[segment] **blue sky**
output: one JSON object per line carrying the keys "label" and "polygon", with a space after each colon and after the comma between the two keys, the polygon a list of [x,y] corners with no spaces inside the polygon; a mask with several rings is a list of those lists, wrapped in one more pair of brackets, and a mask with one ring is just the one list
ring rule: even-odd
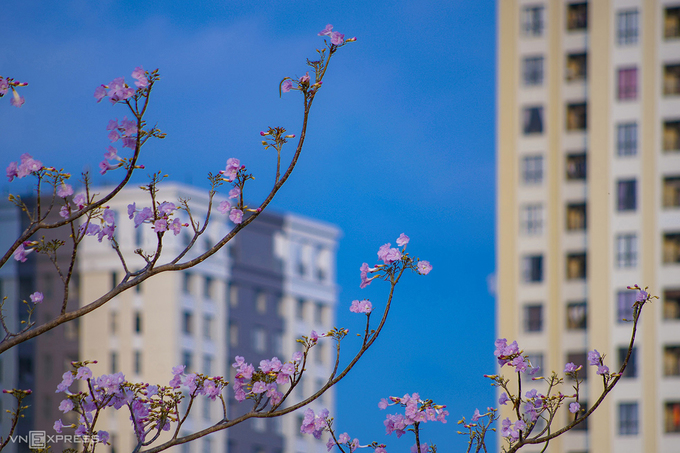
{"label": "blue sky", "polygon": [[[411,238],[410,252],[430,261],[435,268],[428,277],[407,276],[397,290],[388,326],[375,347],[338,388],[337,426],[362,440],[386,442],[392,451],[407,451],[414,441],[384,437],[384,413],[376,407],[380,397],[415,392],[446,405],[451,413],[449,425],[425,427],[424,440],[434,440],[443,452],[462,449],[465,441],[456,434],[456,420],[493,404],[493,391],[481,374],[493,372],[494,302],[487,288],[487,276],[494,272],[495,166],[495,4],[492,0],[367,2],[354,0],[324,4],[304,1],[152,2],[112,1],[26,1],[19,7],[7,7],[0,20],[0,37],[5,44],[0,57],[0,73],[31,84],[21,91],[27,102],[21,109],[10,108],[8,98],[0,100],[0,160],[3,166],[27,152],[49,165],[63,167],[76,174],[86,168],[96,170],[108,143],[105,128],[109,119],[124,116],[123,108],[93,101],[95,86],[129,74],[138,65],[162,71],[147,118],[169,135],[165,140],[148,143],[141,160],[149,170],[163,170],[173,180],[206,186],[206,172],[222,170],[228,157],[239,157],[258,177],[246,194],[253,203],[263,198],[273,177],[273,155],[261,150],[259,130],[281,125],[296,134],[300,127],[300,98],[293,92],[278,98],[278,83],[283,77],[304,75],[305,61],[323,41],[316,34],[328,23],[358,42],[343,48],[335,57],[312,112],[307,142],[299,166],[272,206],[337,224],[344,231],[338,256],[341,308],[337,324],[358,331],[361,323],[347,311],[351,300],[368,297],[381,308],[388,286],[375,283],[365,290],[359,290],[359,264],[375,260],[378,247],[406,232]],[[12,192],[29,189],[25,182],[14,183]],[[97,182],[114,182],[119,175],[114,172]]]}

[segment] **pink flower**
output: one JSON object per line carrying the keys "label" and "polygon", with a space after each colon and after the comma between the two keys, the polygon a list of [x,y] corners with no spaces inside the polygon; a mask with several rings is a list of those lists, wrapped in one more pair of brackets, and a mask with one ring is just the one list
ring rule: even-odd
{"label": "pink flower", "polygon": [[229,217],[231,221],[235,224],[239,224],[242,223],[243,213],[241,210],[234,208],[230,211]]}
{"label": "pink flower", "polygon": [[291,80],[290,79],[286,79],[288,80],[283,81],[281,85],[281,91],[285,93],[285,92],[289,92],[293,87],[293,84]]}
{"label": "pink flower", "polygon": [[338,46],[343,44],[345,35],[334,31],[335,32],[331,32],[331,43],[334,45]]}
{"label": "pink flower", "polygon": [[62,197],[60,198],[65,198],[73,194],[73,190],[72,186],[63,182],[57,187],[57,196]]}
{"label": "pink flower", "polygon": [[42,303],[44,298],[43,294],[40,292],[36,292],[30,295],[30,297],[31,301],[35,304]]}
{"label": "pink flower", "polygon": [[230,210],[231,206],[229,201],[225,200],[218,205],[218,208],[217,208],[220,213],[225,214]]}
{"label": "pink flower", "polygon": [[418,266],[417,264],[418,271],[420,274],[425,275],[429,274],[429,273],[432,269],[432,265],[427,261],[419,261]]}
{"label": "pink flower", "polygon": [[572,402],[569,406],[569,411],[574,414],[578,413],[580,409],[580,404],[576,402]]}
{"label": "pink flower", "polygon": [[105,85],[99,85],[95,90],[94,96],[96,99],[98,103],[105,97],[106,97],[106,89]]}
{"label": "pink flower", "polygon": [[372,303],[368,300],[356,300],[351,303],[350,312],[357,313],[367,313],[365,314],[371,313],[372,309]]}
{"label": "pink flower", "polygon": [[11,162],[8,166],[6,170],[6,174],[9,180],[9,182],[12,182],[14,178],[18,176],[18,167],[17,162]]}
{"label": "pink flower", "polygon": [[154,229],[156,233],[164,232],[167,231],[167,221],[164,219],[159,219],[154,222]]}
{"label": "pink flower", "polygon": [[11,86],[13,97],[10,101],[10,104],[16,107],[20,108],[25,102],[25,101],[24,97],[19,95],[17,91],[12,87]]}
{"label": "pink flower", "polygon": [[241,193],[241,189],[239,187],[235,187],[229,191],[229,197],[230,199],[237,198],[239,197]]}
{"label": "pink flower", "polygon": [[240,160],[236,158],[230,158],[227,160],[226,169],[219,172],[224,175],[224,179],[230,182],[236,179],[237,173],[241,167]]}
{"label": "pink flower", "polygon": [[145,72],[142,66],[137,66],[132,73],[132,77],[136,80],[135,85],[138,87],[147,87],[148,85],[148,81],[146,77]]}
{"label": "pink flower", "polygon": [[327,24],[325,28],[325,29],[318,33],[318,36],[330,36],[331,32],[332,32],[333,26],[332,24]]}
{"label": "pink flower", "polygon": [[309,83],[310,79],[309,72],[307,72],[304,76],[300,77],[299,81],[304,84],[305,83]]}
{"label": "pink flower", "polygon": [[396,261],[400,260],[402,256],[400,251],[395,248],[391,248],[391,244],[387,243],[380,247],[379,251],[377,253],[379,259],[383,260],[386,265],[389,265]]}
{"label": "pink flower", "polygon": [[396,242],[399,247],[402,247],[408,244],[410,240],[410,239],[408,236],[403,233],[402,233],[399,237]]}

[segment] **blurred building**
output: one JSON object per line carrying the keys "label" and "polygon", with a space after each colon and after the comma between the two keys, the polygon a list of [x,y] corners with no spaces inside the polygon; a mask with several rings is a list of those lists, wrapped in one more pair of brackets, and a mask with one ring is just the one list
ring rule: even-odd
{"label": "blurred building", "polygon": [[[66,324],[3,354],[0,380],[4,387],[33,388],[34,394],[27,420],[21,422],[21,431],[44,430],[51,434],[54,421],[61,418],[64,423],[75,422],[57,409],[61,398],[54,390],[73,360],[98,360],[91,368],[95,376],[122,371],[129,381],[168,385],[172,367],[183,363],[189,371],[232,378],[234,357],[239,354],[257,367],[260,360],[278,357],[286,362],[300,345],[294,340],[313,331],[324,332],[333,328],[338,289],[336,282],[335,263],[339,230],[333,226],[295,215],[264,212],[215,256],[184,272],[162,273],[123,293],[75,323]],[[255,419],[172,449],[179,452],[298,453],[321,451],[325,442],[298,435],[301,415],[294,414],[280,419]],[[92,302],[123,279],[123,266],[106,239],[101,244],[92,236],[81,242],[69,309]],[[2,270],[3,292],[13,297],[21,293],[24,300],[35,290],[45,291],[45,300],[36,311],[40,323],[52,318],[62,303],[58,279],[44,256],[33,255],[18,267],[13,259]],[[108,205],[116,212],[116,237],[130,270],[141,269],[145,261],[133,252],[139,248],[148,253],[155,249],[157,237],[147,223],[136,229],[127,215],[127,205],[136,201],[138,208],[151,204],[143,199],[149,195],[137,189],[126,189]],[[325,383],[333,368],[334,356],[330,344],[318,344],[310,357],[302,386],[289,399],[296,403]],[[131,451],[135,443],[127,411],[105,411],[98,427],[111,433],[111,447],[102,451],[120,452]],[[208,200],[205,191],[183,185],[161,184],[157,201],[188,200],[196,220],[203,223]],[[210,426],[223,418],[221,404],[199,396],[182,430],[182,435]],[[211,224],[185,259],[198,255],[229,231],[224,216],[216,211]],[[191,239],[187,228],[179,235],[165,234],[161,262],[177,255]],[[230,385],[225,392],[230,419],[247,411],[249,402],[237,403]],[[19,230],[21,222],[17,208],[7,207],[2,216],[4,231]],[[335,401],[333,389],[311,405],[315,410],[326,407],[333,412]],[[183,222],[189,222],[185,211],[178,213]],[[3,415],[3,427],[9,419],[8,413]],[[14,306],[11,316],[20,317]],[[2,398],[4,406],[11,400]]]}
{"label": "blurred building", "polygon": [[[588,422],[550,443],[549,452],[677,452],[680,444],[680,3],[676,0],[618,0],[576,1],[504,0],[498,2],[498,262],[498,335],[516,341],[544,371],[563,371],[566,361],[587,366],[586,351],[596,349],[607,354],[606,362],[613,371],[620,367],[631,333],[632,306],[636,293],[626,289],[626,285],[646,285],[661,299],[645,307],[633,357],[618,387]],[[603,384],[590,367],[585,397],[592,402],[599,396]],[[567,421],[566,409],[557,422],[559,426]]]}

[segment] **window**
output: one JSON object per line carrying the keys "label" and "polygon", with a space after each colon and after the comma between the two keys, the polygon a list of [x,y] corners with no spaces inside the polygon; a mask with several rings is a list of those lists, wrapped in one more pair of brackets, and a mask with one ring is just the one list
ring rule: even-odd
{"label": "window", "polygon": [[522,258],[522,273],[523,281],[527,283],[537,283],[543,281],[543,255],[530,255]]}
{"label": "window", "polygon": [[231,347],[235,347],[238,346],[239,342],[239,331],[237,322],[233,320],[231,320],[229,324],[229,343]]}
{"label": "window", "polygon": [[134,332],[137,333],[142,333],[142,319],[141,314],[140,312],[136,312],[134,318]]}
{"label": "window", "polygon": [[256,295],[256,311],[259,313],[263,314],[267,312],[267,294],[261,291],[258,291]]}
{"label": "window", "polygon": [[635,179],[628,180],[619,180],[617,183],[617,211],[632,211],[636,210],[636,188],[637,184]]}
{"label": "window", "polygon": [[314,358],[317,363],[322,363],[324,362],[325,350],[325,343],[319,342],[318,342],[314,348],[315,350]]}
{"label": "window", "polygon": [[664,368],[664,376],[680,376],[680,345],[673,345],[669,346],[664,346],[664,356],[663,360]]}
{"label": "window", "polygon": [[667,264],[676,263],[680,263],[680,233],[665,233],[663,237],[663,262]]}
{"label": "window", "polygon": [[587,78],[587,54],[582,52],[578,53],[567,54],[565,67],[566,71],[565,77],[567,82],[582,81]]}
{"label": "window", "polygon": [[637,67],[631,67],[629,68],[623,68],[618,70],[618,81],[617,98],[620,100],[632,100],[637,98]]}
{"label": "window", "polygon": [[616,264],[618,268],[634,268],[637,264],[637,238],[635,233],[626,233],[616,235]]}
{"label": "window", "polygon": [[523,133],[526,135],[535,134],[539,134],[543,133],[543,107],[539,106],[534,106],[530,107],[525,107],[523,111]]}
{"label": "window", "polygon": [[192,335],[193,333],[193,314],[189,311],[185,310],[182,315],[182,332],[187,335]]}
{"label": "window", "polygon": [[567,5],[567,22],[566,27],[568,31],[585,31],[587,28],[588,11],[586,2],[582,2],[578,3],[572,3]]}
{"label": "window", "polygon": [[586,279],[586,253],[571,253],[567,254],[566,261],[566,277],[568,280],[581,279]]}
{"label": "window", "polygon": [[318,302],[315,306],[315,323],[319,324],[323,324],[324,317],[324,313],[325,309],[323,304]]}
{"label": "window", "polygon": [[664,66],[664,77],[663,94],[667,96],[676,95],[680,94],[680,63],[675,63],[673,64],[668,64]]}
{"label": "window", "polygon": [[143,289],[143,284],[141,282],[136,285],[135,286],[135,293],[140,294],[142,293]]}
{"label": "window", "polygon": [[208,340],[212,340],[214,336],[214,320],[211,315],[205,314],[203,320],[203,335],[204,339]]}
{"label": "window", "polygon": [[210,277],[205,277],[204,282],[204,298],[208,300],[214,300],[215,284],[214,280]]}
{"label": "window", "polygon": [[638,402],[628,402],[626,403],[619,403],[618,408],[619,427],[618,431],[619,435],[638,435]]}
{"label": "window", "polygon": [[543,180],[543,157],[540,155],[534,155],[530,156],[523,156],[521,168],[522,173],[521,177],[524,184],[529,185],[541,184]]}
{"label": "window", "polygon": [[580,231],[585,230],[587,226],[586,221],[586,203],[581,202],[579,203],[571,203],[567,204],[566,211],[566,229],[569,231]]}
{"label": "window", "polygon": [[521,13],[521,28],[524,36],[529,37],[538,37],[543,34],[544,26],[544,7],[541,5],[530,5],[522,8]]}
{"label": "window", "polygon": [[[212,439],[208,437],[205,437],[202,439],[203,453],[212,453],[214,450],[212,444]],[[207,400],[204,400],[206,403],[205,405],[209,407],[209,405],[207,404]]]}
{"label": "window", "polygon": [[305,303],[304,299],[299,299],[297,300],[296,309],[296,315],[297,319],[302,320],[304,320],[304,315]]}
{"label": "window", "polygon": [[193,365],[192,360],[192,353],[189,351],[183,351],[182,356],[182,363],[185,367],[185,371],[188,372],[191,370]]}
{"label": "window", "polygon": [[566,319],[567,321],[567,329],[572,330],[583,330],[587,328],[587,302],[569,302],[566,307],[567,313]]}
{"label": "window", "polygon": [[680,121],[676,120],[671,120],[669,121],[665,121],[663,125],[663,151],[676,151],[680,150]]}
{"label": "window", "polygon": [[520,212],[520,228],[523,234],[529,236],[537,236],[542,234],[543,224],[543,207],[541,203],[534,203],[530,204],[522,205]]}
{"label": "window", "polygon": [[524,58],[523,63],[523,80],[525,86],[539,86],[543,84],[543,66],[544,60],[543,56],[533,56]]}
{"label": "window", "polygon": [[567,131],[581,131],[586,130],[587,126],[587,103],[573,103],[567,104],[566,121],[566,127]]}
{"label": "window", "polygon": [[621,123],[617,125],[617,156],[633,156],[637,154],[637,137],[638,139],[637,123],[633,122],[628,123]]}
{"label": "window", "polygon": [[117,373],[119,371],[118,368],[118,357],[117,352],[114,351],[110,353],[110,373],[113,374]]}
{"label": "window", "polygon": [[230,306],[234,308],[238,306],[238,288],[236,285],[232,284],[229,287],[229,302]]}
{"label": "window", "polygon": [[109,275],[111,275],[111,289],[113,289],[117,286],[118,282],[117,272],[113,272]]}
{"label": "window", "polygon": [[141,351],[134,351],[134,373],[138,375],[142,373],[142,355]]}
{"label": "window", "polygon": [[675,402],[666,402],[665,407],[665,433],[680,433],[680,400]]}
{"label": "window", "polygon": [[186,271],[183,275],[182,288],[183,293],[186,294],[190,294],[191,292],[191,274],[187,272]]}
{"label": "window", "polygon": [[579,379],[587,379],[587,371],[588,367],[587,352],[572,352],[567,354],[567,358],[566,363],[574,363],[577,367],[582,365],[582,369],[578,372]]}
{"label": "window", "polygon": [[664,20],[664,39],[671,39],[680,37],[680,6],[675,7],[669,7],[665,9]]}
{"label": "window", "polygon": [[680,320],[680,287],[675,289],[668,289],[664,290],[663,297],[663,319],[668,320]]}
{"label": "window", "polygon": [[203,360],[203,370],[202,372],[206,375],[211,376],[213,373],[212,367],[213,362],[213,358],[209,355],[204,355]]}
{"label": "window", "polygon": [[[633,348],[625,370],[623,374],[622,373],[622,378],[634,378],[638,376],[637,367],[637,349]],[[618,347],[619,369],[623,365],[628,351],[628,347]]]}
{"label": "window", "polygon": [[253,349],[257,352],[261,353],[265,352],[266,346],[266,333],[264,327],[258,326],[253,329]]}
{"label": "window", "polygon": [[144,240],[144,228],[137,228],[139,227],[135,228],[135,246],[139,248],[142,247]]}
{"label": "window", "polygon": [[567,154],[566,161],[566,176],[567,180],[585,180],[587,175],[586,168],[586,162],[587,162],[585,153]]}
{"label": "window", "polygon": [[525,332],[541,332],[543,329],[543,309],[542,305],[538,304],[533,304],[524,306],[524,328]]}
{"label": "window", "polygon": [[111,336],[117,333],[117,317],[118,313],[112,310],[109,314],[109,322]]}
{"label": "window", "polygon": [[633,306],[636,301],[636,292],[629,290],[625,290],[617,292],[617,320],[619,323],[633,320],[634,314],[634,310]]}
{"label": "window", "polygon": [[680,176],[671,176],[663,178],[663,200],[662,204],[664,208],[680,207]]}
{"label": "window", "polygon": [[627,45],[636,44],[638,41],[638,13],[637,9],[632,9],[628,10],[624,10],[617,13],[617,41],[619,45]]}

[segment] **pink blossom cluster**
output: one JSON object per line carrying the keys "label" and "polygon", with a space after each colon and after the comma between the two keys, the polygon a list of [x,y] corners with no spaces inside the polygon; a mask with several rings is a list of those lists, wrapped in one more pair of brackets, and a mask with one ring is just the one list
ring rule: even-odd
{"label": "pink blossom cluster", "polygon": [[[119,124],[117,119],[109,121],[107,127],[109,140],[113,143],[121,139],[123,148],[135,149],[137,140],[138,127],[137,123],[124,117]],[[100,162],[99,167],[102,175],[111,170],[121,167],[124,163],[124,159],[118,156],[118,150],[109,144],[107,151],[104,155],[104,160]]]}
{"label": "pink blossom cluster", "polygon": [[303,434],[312,434],[316,439],[320,439],[323,431],[327,429],[329,425],[329,411],[325,408],[320,411],[318,415],[315,415],[314,411],[309,407],[305,412],[300,431]]}
{"label": "pink blossom cluster", "polygon": [[[422,275],[427,275],[432,269],[432,265],[427,261],[416,259],[411,259],[406,252],[406,247],[410,240],[408,236],[403,233],[396,240],[397,246],[402,248],[393,248],[389,242],[380,247],[377,253],[378,259],[383,261],[384,264],[378,264],[371,268],[367,263],[363,263],[360,267],[360,280],[361,278],[360,288],[364,288],[370,284],[375,279],[381,276],[380,272],[386,270],[386,267],[398,263],[402,263]],[[370,278],[368,274],[374,274]]]}
{"label": "pink blossom cluster", "polygon": [[521,431],[525,431],[527,427],[525,422],[521,419],[517,420],[513,425],[512,421],[509,418],[505,418],[502,422],[501,431],[501,437],[511,438],[513,440],[518,440]]}
{"label": "pink blossom cluster", "polygon": [[[229,158],[226,165],[226,169],[218,172],[223,175],[223,180],[227,182],[236,182],[238,185],[238,180],[239,172],[244,171],[246,167],[240,163],[240,160],[236,158]],[[242,223],[243,217],[243,211],[238,208],[238,200],[237,202],[237,206],[232,206],[228,200],[223,200],[218,206],[217,210],[223,214],[229,213],[229,218],[234,224],[238,224]],[[229,199],[237,199],[241,197],[241,186],[236,185],[229,191]]]}
{"label": "pink blossom cluster", "polygon": [[333,31],[333,25],[327,24],[325,29],[318,33],[319,36],[326,36],[330,37],[331,43],[336,46],[339,46],[343,44],[345,40],[344,39],[345,35],[336,31]]}
{"label": "pink blossom cluster", "polygon": [[370,314],[372,311],[372,303],[368,300],[354,300],[351,305],[350,312],[357,313],[361,313]]}
{"label": "pink blossom cluster", "polygon": [[165,201],[158,204],[155,215],[153,208],[145,207],[141,209],[136,207],[136,202],[128,205],[127,210],[128,216],[131,221],[134,217],[134,226],[137,228],[144,223],[151,223],[153,228],[156,233],[160,233],[168,231],[172,231],[176,237],[181,231],[181,227],[188,227],[188,224],[182,224],[179,218],[170,219],[174,213],[178,209],[174,203]]}
{"label": "pink blossom cluster", "polygon": [[15,177],[20,179],[45,168],[41,162],[35,159],[28,153],[23,153],[20,158],[20,162],[12,162],[7,166],[6,172],[9,182],[13,181]]}
{"label": "pink blossom cluster", "polygon": [[[75,433],[82,436],[90,433],[93,428],[94,412],[105,407],[113,407],[117,410],[133,401],[134,394],[124,389],[125,378],[122,373],[101,376],[93,379],[91,370],[86,366],[81,366],[76,372],[70,371],[64,373],[61,382],[57,387],[56,393],[65,392],[67,397],[61,401],[59,408],[64,414],[75,410],[79,415]],[[87,381],[92,393],[70,393],[69,388],[77,380]],[[67,427],[60,418],[54,424],[53,428],[57,433],[61,433],[63,428]],[[106,443],[109,437],[107,432],[99,430],[97,434],[100,442]],[[75,425],[68,425],[69,428]]]}
{"label": "pink blossom cluster", "polygon": [[101,216],[100,223],[98,224],[94,222],[95,218],[89,219],[79,227],[79,231],[89,236],[97,236],[99,243],[105,237],[109,240],[111,240],[115,231],[116,226],[115,221],[115,214],[113,210],[105,208]]}
{"label": "pink blossom cluster", "polygon": [[4,97],[11,88],[13,97],[9,100],[11,105],[19,108],[23,105],[25,101],[24,97],[19,95],[15,88],[21,86],[27,86],[29,83],[15,81],[14,79],[0,76],[0,97]]}
{"label": "pink blossom cluster", "polygon": [[173,377],[169,383],[169,387],[178,388],[183,385],[188,388],[190,395],[194,396],[199,395],[205,396],[215,401],[220,394],[222,390],[227,384],[221,376],[211,377],[207,377],[194,373],[184,374],[185,368],[184,364],[172,368]]}
{"label": "pink blossom cluster", "polygon": [[450,413],[444,409],[446,406],[433,404],[431,401],[422,401],[418,393],[413,393],[412,395],[406,394],[402,397],[389,397],[389,399],[382,398],[378,405],[380,409],[385,409],[389,406],[395,405],[399,405],[406,408],[404,414],[399,413],[395,414],[389,414],[384,422],[387,436],[395,431],[398,438],[406,432],[407,428],[416,423],[424,423],[430,421],[439,421],[443,423],[447,422],[445,417]]}
{"label": "pink blossom cluster", "polygon": [[244,358],[240,356],[236,356],[232,367],[236,369],[236,373],[233,385],[236,400],[240,402],[249,397],[256,398],[263,394],[270,399],[273,405],[279,404],[283,398],[283,393],[278,390],[278,385],[285,385],[291,383],[298,369],[298,366],[303,357],[302,353],[298,351],[293,354],[291,361],[283,363],[275,356],[270,360],[264,360],[260,361],[259,370],[255,370],[254,366],[246,362]]}
{"label": "pink blossom cluster", "polygon": [[[88,202],[85,193],[80,193],[75,195],[72,200],[64,200],[67,202],[60,208],[59,215],[65,219],[70,216],[72,212],[80,210],[87,206]],[[65,198],[71,194],[72,194],[72,189],[69,185],[70,194],[63,193],[64,197]],[[71,204],[75,205],[75,209]]]}
{"label": "pink blossom cluster", "polygon": [[540,369],[540,367],[532,366],[531,362],[522,353],[519,349],[517,342],[515,341],[508,345],[506,338],[495,340],[496,349],[494,352],[500,366],[502,367],[507,364],[510,366],[515,368],[517,372],[528,372],[528,374],[533,375],[537,373]]}
{"label": "pink blossom cluster", "polygon": [[[125,81],[123,77],[116,78],[107,85],[103,84],[96,88],[94,96],[99,103],[104,97],[108,97],[112,104],[129,99],[131,97],[135,94],[135,89],[131,88]],[[141,65],[132,72],[132,77],[136,80],[135,85],[139,88],[146,88],[148,85],[148,79]]]}

